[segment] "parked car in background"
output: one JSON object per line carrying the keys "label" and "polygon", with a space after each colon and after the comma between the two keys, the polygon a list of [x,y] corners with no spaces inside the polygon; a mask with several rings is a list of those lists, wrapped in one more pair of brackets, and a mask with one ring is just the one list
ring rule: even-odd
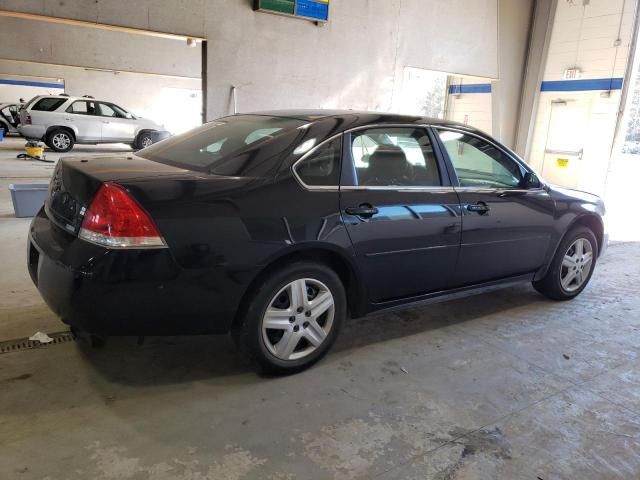
{"label": "parked car in background", "polygon": [[18,129],[21,135],[30,140],[43,140],[49,148],[57,152],[68,152],[76,144],[128,143],[135,149],[145,148],[170,135],[162,126],[150,120],[135,116],[121,107],[111,102],[97,100],[91,97],[75,97],[64,95],[40,95],[30,100],[19,112],[20,122]]}
{"label": "parked car in background", "polygon": [[0,103],[0,130],[2,130],[5,137],[9,133],[18,133],[17,127],[19,123],[19,111],[20,105],[15,103]]}
{"label": "parked car in background", "polygon": [[28,271],[47,304],[71,327],[99,336],[219,333],[231,333],[253,358],[268,368],[290,373],[309,366],[329,350],[347,316],[358,317],[374,311],[521,282],[531,282],[539,292],[557,301],[575,298],[588,284],[599,256],[607,244],[603,201],[595,195],[547,185],[514,152],[480,131],[458,123],[419,117],[348,111],[286,111],[225,117],[132,154],[107,158],[68,158],[57,163],[45,205],[31,224],[28,243]]}

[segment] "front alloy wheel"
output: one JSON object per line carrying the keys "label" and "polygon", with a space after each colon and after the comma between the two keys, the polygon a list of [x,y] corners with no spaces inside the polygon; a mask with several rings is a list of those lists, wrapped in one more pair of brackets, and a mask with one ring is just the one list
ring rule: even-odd
{"label": "front alloy wheel", "polygon": [[571,244],[564,257],[561,267],[561,271],[560,275],[562,287],[568,292],[573,292],[579,289],[584,283],[589,276],[593,261],[593,249],[590,242],[583,238],[579,238]]}
{"label": "front alloy wheel", "polygon": [[533,286],[541,293],[554,300],[569,300],[581,293],[588,283],[593,273],[598,253],[598,243],[592,230],[583,226],[576,226],[567,233],[558,247],[555,255],[544,277],[533,282]]}
{"label": "front alloy wheel", "polygon": [[335,313],[335,306],[333,296],[327,286],[318,280],[307,278],[292,281],[279,291],[271,300],[262,320],[262,338],[266,347],[272,355],[284,361],[301,359],[309,355],[322,345],[331,330]]}
{"label": "front alloy wheel", "polygon": [[334,270],[323,264],[300,260],[285,265],[261,278],[257,286],[249,292],[246,302],[242,309],[238,323],[231,332],[239,346],[254,360],[268,371],[278,373],[294,373],[310,366],[328,352],[337,336],[347,312],[346,294],[341,279]]}

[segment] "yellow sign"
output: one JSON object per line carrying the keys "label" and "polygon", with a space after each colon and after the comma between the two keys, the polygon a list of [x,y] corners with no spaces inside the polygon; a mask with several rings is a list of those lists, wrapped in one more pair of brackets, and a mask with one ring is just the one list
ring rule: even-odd
{"label": "yellow sign", "polygon": [[567,158],[557,158],[557,166],[563,168],[568,167],[569,163],[569,159]]}

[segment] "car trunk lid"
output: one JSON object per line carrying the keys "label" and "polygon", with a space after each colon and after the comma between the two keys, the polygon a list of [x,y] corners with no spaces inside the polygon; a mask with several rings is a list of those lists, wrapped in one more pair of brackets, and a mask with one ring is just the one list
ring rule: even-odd
{"label": "car trunk lid", "polygon": [[87,207],[102,184],[108,182],[125,183],[132,180],[144,178],[145,179],[189,176],[198,174],[191,171],[148,160],[132,155],[107,157],[97,157],[89,159],[77,159],[73,158],[61,159],[56,166],[49,188],[48,198],[45,202],[45,210],[49,218],[60,227],[73,234],[77,234]]}

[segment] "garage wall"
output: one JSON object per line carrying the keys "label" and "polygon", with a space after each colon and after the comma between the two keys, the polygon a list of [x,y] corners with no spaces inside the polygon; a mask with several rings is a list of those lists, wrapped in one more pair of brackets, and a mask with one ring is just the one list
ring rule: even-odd
{"label": "garage wall", "polygon": [[[495,137],[510,147],[515,147],[519,113],[519,108],[522,102],[522,93],[529,39],[532,29],[532,17],[536,0],[500,0],[499,5],[499,80],[492,83],[492,132]],[[550,8],[539,3],[539,8]]]}
{"label": "garage wall", "polygon": [[37,95],[54,94],[58,94],[65,93],[65,87],[63,79],[46,77],[42,76],[5,74],[0,65],[0,103],[18,103],[21,98],[27,100]]}
{"label": "garage wall", "polygon": [[447,111],[447,118],[464,124],[469,125],[491,134],[493,129],[492,120],[492,83],[484,79],[478,79],[455,77],[451,77],[448,90]]}
{"label": "garage wall", "polygon": [[192,77],[201,77],[201,55],[199,47],[189,48],[186,42],[100,29],[51,23],[40,21],[0,17],[0,59],[24,60],[46,63],[159,74]]}
{"label": "garage wall", "polygon": [[[494,78],[521,77],[522,64],[505,63],[500,70],[498,54],[498,0],[334,0],[331,4],[331,21],[323,27],[308,22],[251,11],[252,0],[189,0],[175,1],[139,0],[135,2],[117,0],[0,0],[0,9],[4,9],[206,37],[209,41],[208,116],[214,117],[228,113],[231,107],[230,94],[232,84],[238,86],[238,104],[240,111],[294,107],[335,107],[392,110],[400,98],[404,68],[408,66],[445,72]],[[530,13],[530,0],[510,1],[515,16],[527,20]],[[74,52],[73,63],[80,64],[101,59],[99,54],[85,55],[82,48]],[[10,44],[0,45],[0,57],[5,58],[18,33],[14,24],[6,34]],[[509,32],[502,42],[524,49],[522,34],[512,38]],[[518,108],[511,101],[506,109]],[[23,52],[19,55],[34,55],[33,51]]]}
{"label": "garage wall", "polygon": [[[547,181],[602,194],[604,190],[625,72],[632,37],[636,0],[590,0],[585,6],[581,0],[571,2],[559,1],[557,5],[540,94],[529,161]],[[566,78],[565,71],[574,68],[580,69],[576,78]]]}

